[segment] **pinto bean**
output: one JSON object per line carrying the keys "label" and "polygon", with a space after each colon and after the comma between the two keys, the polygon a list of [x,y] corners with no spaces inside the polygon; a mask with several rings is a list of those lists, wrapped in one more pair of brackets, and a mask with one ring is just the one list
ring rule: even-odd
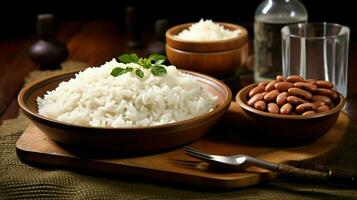
{"label": "pinto bean", "polygon": [[263,85],[264,87],[271,81],[265,81],[261,82],[257,85],[260,86],[258,85]]}
{"label": "pinto bean", "polygon": [[288,91],[289,95],[298,96],[308,100],[311,99],[312,95],[311,93],[305,90],[299,88],[291,87],[293,88],[289,88]]}
{"label": "pinto bean", "polygon": [[311,84],[315,84],[314,85],[316,84],[316,80],[314,79],[306,79],[305,81]]}
{"label": "pinto bean", "polygon": [[265,86],[263,85],[259,85],[255,87],[249,92],[248,96],[250,97],[254,97],[253,96],[259,93],[264,92]]}
{"label": "pinto bean", "polygon": [[316,112],[312,110],[308,110],[310,111],[307,111],[301,114],[303,115],[303,116],[315,114]]}
{"label": "pinto bean", "polygon": [[331,109],[330,108],[330,107],[326,105],[322,105],[322,106],[317,107],[316,112],[318,113],[325,112]]}
{"label": "pinto bean", "polygon": [[276,97],[276,101],[277,105],[281,106],[285,104],[287,102],[288,94],[287,92],[283,92],[281,93]]}
{"label": "pinto bean", "polygon": [[319,101],[317,101],[311,102],[317,106],[315,107],[319,107],[323,105],[326,105],[326,103],[322,101],[317,100]]}
{"label": "pinto bean", "polygon": [[279,91],[277,90],[273,90],[269,92],[264,96],[264,101],[269,102],[270,102],[274,101],[279,94]]}
{"label": "pinto bean", "polygon": [[290,75],[292,76],[288,76],[286,80],[289,82],[295,83],[296,82],[304,82],[304,78],[298,75]]}
{"label": "pinto bean", "polygon": [[247,103],[249,106],[253,106],[257,101],[262,100],[263,100],[265,94],[263,93],[259,93],[255,95],[248,100]]}
{"label": "pinto bean", "polygon": [[275,103],[269,103],[267,109],[269,113],[278,114],[280,109],[279,110],[279,106]]}
{"label": "pinto bean", "polygon": [[293,105],[298,105],[303,103],[307,103],[308,101],[298,97],[294,96],[288,96],[287,98],[287,102]]}
{"label": "pinto bean", "polygon": [[288,91],[289,88],[293,86],[293,83],[289,82],[278,82],[275,84],[275,88],[280,92],[284,92]]}
{"label": "pinto bean", "polygon": [[284,82],[285,81],[285,77],[281,75],[277,75],[276,77],[276,81],[279,82]]}
{"label": "pinto bean", "polygon": [[273,80],[271,81],[267,84],[265,88],[265,92],[269,92],[275,89],[275,86],[274,86],[276,82],[277,81]]}
{"label": "pinto bean", "polygon": [[287,103],[283,105],[280,109],[280,113],[284,115],[289,115],[291,113],[292,109],[292,105],[289,103]]}
{"label": "pinto bean", "polygon": [[308,90],[308,91],[312,92],[317,89],[317,86],[307,82],[295,82],[293,86],[301,89]]}
{"label": "pinto bean", "polygon": [[254,108],[258,110],[265,111],[266,107],[266,103],[264,101],[260,100],[254,103]]}
{"label": "pinto bean", "polygon": [[328,96],[333,99],[337,99],[338,97],[337,93],[334,91],[330,89],[321,88],[317,88],[315,91],[315,93],[322,95]]}
{"label": "pinto bean", "polygon": [[312,102],[319,101],[321,101],[328,105],[331,105],[332,101],[331,98],[327,97],[329,96],[317,95],[313,95],[311,99]]}
{"label": "pinto bean", "polygon": [[330,81],[319,80],[317,81],[316,82],[317,87],[322,88],[330,89],[334,87],[333,83],[329,82]]}
{"label": "pinto bean", "polygon": [[315,111],[316,109],[316,105],[315,105],[312,103],[305,103],[298,105],[295,110],[297,111],[295,112],[301,113],[305,113],[303,112],[311,110]]}

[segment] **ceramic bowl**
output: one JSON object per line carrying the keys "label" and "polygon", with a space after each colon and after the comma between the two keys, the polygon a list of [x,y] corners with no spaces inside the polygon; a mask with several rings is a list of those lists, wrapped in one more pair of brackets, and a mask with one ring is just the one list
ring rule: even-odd
{"label": "ceramic bowl", "polygon": [[274,114],[258,110],[246,104],[249,91],[257,85],[257,82],[240,90],[236,96],[236,100],[252,125],[258,128],[258,134],[262,134],[276,141],[291,143],[296,143],[313,141],[323,135],[335,124],[342,109],[345,104],[345,99],[340,93],[335,107],[328,111],[311,115],[301,116],[303,115],[288,115]]}
{"label": "ceramic bowl", "polygon": [[246,61],[248,54],[248,35],[247,30],[243,27],[238,25],[227,23],[218,23],[227,29],[232,30],[241,29],[241,34],[237,37],[229,39],[213,41],[193,41],[183,40],[176,37],[177,34],[191,26],[193,23],[188,23],[172,27],[166,31],[166,54],[170,63],[182,69],[186,69],[211,75],[218,78],[226,77],[231,75]]}
{"label": "ceramic bowl", "polygon": [[232,96],[231,92],[225,84],[214,78],[202,74],[189,71],[182,71],[194,76],[206,91],[219,97],[219,104],[213,111],[191,119],[163,125],[134,128],[102,128],[76,125],[55,120],[39,115],[36,97],[43,97],[47,92],[56,88],[60,82],[73,78],[76,72],[66,73],[48,78],[34,83],[22,89],[18,96],[18,102],[21,108],[34,124],[50,138],[60,143],[80,148],[101,151],[111,151],[124,153],[157,151],[178,146],[195,140],[207,133],[210,129],[227,110],[230,104]]}

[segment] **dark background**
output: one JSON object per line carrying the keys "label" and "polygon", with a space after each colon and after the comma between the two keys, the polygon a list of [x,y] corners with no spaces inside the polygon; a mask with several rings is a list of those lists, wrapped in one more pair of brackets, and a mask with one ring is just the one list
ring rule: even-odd
{"label": "dark background", "polygon": [[[254,19],[254,12],[261,0],[215,0],[198,1],[192,0],[168,0],[164,1],[144,0],[119,0],[115,1],[99,0],[80,0],[76,1],[62,0],[32,1],[27,1],[23,2],[15,0],[11,0],[1,4],[0,11],[1,37],[11,37],[24,34],[35,33],[36,14],[41,13],[54,13],[56,17],[57,21],[68,20],[82,20],[105,19],[113,20],[117,23],[119,28],[123,28],[125,11],[125,7],[131,5],[137,7],[140,12],[140,21],[144,28],[148,28],[154,24],[155,19],[162,18],[167,18],[172,25],[180,23],[197,21],[201,18],[217,21],[224,21],[237,23],[247,27],[251,34],[252,29],[251,24]],[[338,23],[351,27],[351,39],[355,40],[353,36],[356,31],[357,15],[357,11],[353,5],[353,1],[344,0],[336,1],[308,0],[301,0],[309,12],[309,22],[315,22],[322,21]]]}

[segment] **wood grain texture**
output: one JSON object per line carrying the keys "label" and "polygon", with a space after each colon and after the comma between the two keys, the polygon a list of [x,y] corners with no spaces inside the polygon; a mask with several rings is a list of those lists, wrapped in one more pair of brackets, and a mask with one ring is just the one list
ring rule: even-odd
{"label": "wood grain texture", "polygon": [[219,78],[228,77],[235,73],[245,62],[248,56],[248,43],[242,46],[242,47],[225,51],[209,52],[196,52],[184,51],[177,49],[173,48],[166,44],[166,54],[169,62],[179,68],[184,69],[195,71],[213,76]]}
{"label": "wood grain texture", "polygon": [[27,49],[35,39],[31,37],[24,37],[20,39],[15,41],[6,41],[0,42],[0,51],[2,55],[0,57],[0,74],[1,72],[0,81],[0,124],[3,119],[3,115],[7,108],[16,97],[18,92],[22,86],[24,78],[28,73],[37,67],[29,61]]}
{"label": "wood grain texture", "polygon": [[221,25],[230,30],[241,30],[240,34],[236,37],[228,39],[212,41],[190,41],[181,39],[175,36],[182,31],[189,28],[193,23],[188,23],[175,26],[166,31],[166,54],[170,63],[180,68],[208,74],[217,78],[228,77],[235,73],[245,62],[248,56],[248,35],[247,30],[243,27],[238,25],[227,23],[221,23]]}
{"label": "wood grain texture", "polygon": [[92,21],[84,24],[79,32],[69,41],[68,46],[70,53],[69,57],[73,60],[84,61],[93,66],[98,66],[111,59],[119,55],[127,50],[126,43],[126,37],[124,33],[119,30],[117,25],[112,22],[100,21]]}
{"label": "wood grain texture", "polygon": [[[17,152],[22,161],[54,165],[62,167],[73,168],[85,170],[92,170],[97,172],[113,174],[119,174],[136,177],[142,176],[151,178],[155,180],[168,181],[196,185],[201,187],[224,188],[238,188],[256,184],[262,181],[274,178],[275,174],[255,167],[251,167],[241,172],[236,172],[214,169],[207,164],[186,155],[182,148],[175,149],[157,154],[133,157],[123,157],[101,158],[93,159],[81,157],[69,150],[51,140],[35,126],[32,123],[25,131],[16,144]],[[241,131],[247,126],[245,117],[241,109],[237,104],[233,102],[228,112],[221,121],[221,124],[208,135],[190,144],[193,147],[209,153],[226,155],[241,154],[247,154],[253,156],[272,162],[280,163],[292,160],[314,160],[321,163],[333,158],[337,148],[346,131],[349,124],[349,119],[345,113],[341,113],[337,122],[326,134],[312,143],[301,146],[287,147],[272,146],[268,144],[256,146],[256,141],[251,141],[243,140],[238,137],[248,133]],[[222,127],[230,127],[229,130],[223,130]]]}

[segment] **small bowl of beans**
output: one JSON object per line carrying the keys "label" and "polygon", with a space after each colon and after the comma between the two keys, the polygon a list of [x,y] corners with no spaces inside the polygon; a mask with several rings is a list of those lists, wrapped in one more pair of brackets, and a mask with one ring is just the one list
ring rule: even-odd
{"label": "small bowl of beans", "polygon": [[286,77],[278,75],[275,80],[268,81],[252,84],[240,90],[236,96],[236,100],[251,122],[260,130],[259,133],[279,141],[290,141],[296,143],[303,141],[311,141],[316,139],[324,134],[334,125],[345,102],[345,98],[334,89],[334,84],[325,80],[305,79],[297,75],[293,75]]}

